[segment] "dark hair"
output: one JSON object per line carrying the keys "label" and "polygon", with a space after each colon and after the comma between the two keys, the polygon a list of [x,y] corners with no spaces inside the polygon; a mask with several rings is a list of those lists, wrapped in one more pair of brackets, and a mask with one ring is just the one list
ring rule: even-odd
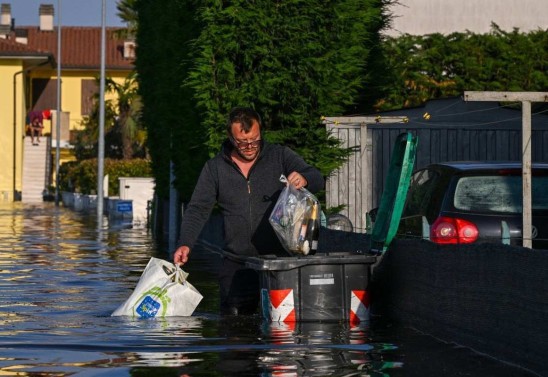
{"label": "dark hair", "polygon": [[230,136],[231,134],[231,127],[233,123],[240,123],[242,128],[245,132],[249,132],[253,124],[253,120],[257,121],[262,130],[262,121],[260,116],[254,109],[247,107],[234,107],[230,112],[228,121],[227,126],[227,131]]}

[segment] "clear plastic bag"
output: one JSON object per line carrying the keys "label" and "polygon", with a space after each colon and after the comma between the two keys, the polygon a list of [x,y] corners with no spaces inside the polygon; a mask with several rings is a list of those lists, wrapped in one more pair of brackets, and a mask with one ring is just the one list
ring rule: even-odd
{"label": "clear plastic bag", "polygon": [[[269,221],[285,250],[294,255],[306,255],[315,253],[317,246],[317,235],[320,225],[319,215],[320,213],[320,204],[316,197],[310,192],[304,188],[297,190],[294,186],[289,184],[286,177],[282,174],[280,181],[286,183],[286,187],[282,191],[276,204],[269,218]],[[313,229],[317,230],[314,232],[310,231]]]}

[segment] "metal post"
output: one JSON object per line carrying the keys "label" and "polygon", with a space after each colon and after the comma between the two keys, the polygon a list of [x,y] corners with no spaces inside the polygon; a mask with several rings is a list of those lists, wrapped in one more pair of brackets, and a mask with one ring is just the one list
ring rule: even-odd
{"label": "metal post", "polygon": [[57,19],[58,23],[57,34],[57,88],[56,121],[56,145],[55,168],[55,205],[59,206],[59,187],[60,179],[59,181],[60,159],[60,130],[62,105],[61,104],[61,54],[62,50],[61,41],[61,0],[58,0],[58,15]]}
{"label": "metal post", "polygon": [[[25,71],[19,71],[14,74],[13,79],[13,104],[14,102],[13,109],[13,166],[12,164],[13,172],[13,181],[12,179],[13,187],[12,194],[13,196],[12,201],[15,202],[17,197],[16,193],[17,165],[16,166],[17,160],[17,100],[17,80],[16,78],[18,74],[21,74]],[[23,141],[25,137],[24,128],[23,129]]]}
{"label": "metal post", "polygon": [[104,96],[105,98],[105,62],[106,22],[106,0],[102,0],[102,12],[101,35],[101,48],[100,87],[100,99],[99,126],[97,172],[97,225],[98,229],[102,229],[103,223],[103,202],[104,198],[103,187],[104,163],[104,141],[105,109]]}
{"label": "metal post", "polygon": [[522,222],[523,228],[522,234],[523,240],[523,247],[532,248],[532,216],[531,169],[532,165],[531,138],[531,102],[548,102],[548,92],[484,92],[466,91],[463,98],[467,101],[486,101],[509,102],[515,101],[522,103],[522,170],[523,218]]}
{"label": "metal post", "polygon": [[532,197],[531,193],[532,185],[532,175],[531,171],[532,165],[531,138],[531,101],[522,101],[522,174],[523,206],[523,247],[532,248]]}

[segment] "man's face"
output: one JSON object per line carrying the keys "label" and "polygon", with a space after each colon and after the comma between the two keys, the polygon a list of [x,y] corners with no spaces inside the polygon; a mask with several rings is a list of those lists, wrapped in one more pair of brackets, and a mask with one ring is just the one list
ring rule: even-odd
{"label": "man's face", "polygon": [[261,142],[260,128],[259,124],[254,120],[251,128],[248,133],[244,131],[240,123],[233,123],[231,127],[232,142],[239,156],[248,161],[253,161],[257,156],[260,150],[260,140]]}

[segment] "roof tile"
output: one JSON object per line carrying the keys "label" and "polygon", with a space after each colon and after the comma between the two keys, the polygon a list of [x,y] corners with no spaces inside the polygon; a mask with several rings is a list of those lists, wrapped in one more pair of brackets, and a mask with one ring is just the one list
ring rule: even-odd
{"label": "roof tile", "polygon": [[[101,55],[101,27],[61,27],[62,56],[61,63],[62,69],[99,69]],[[52,31],[42,31],[38,26],[16,27],[17,30],[27,30],[28,44],[18,43],[11,39],[0,39],[0,56],[15,53],[22,55],[28,54],[30,56],[49,54],[57,61],[57,28]],[[123,54],[124,48],[124,39],[117,37],[117,31],[124,30],[121,28],[106,28],[105,67],[111,70],[133,70],[133,59],[124,58]]]}
{"label": "roof tile", "polygon": [[6,39],[0,38],[0,57],[8,55],[21,56],[32,56],[41,55],[46,56],[50,53],[44,53],[30,47],[24,44],[15,42],[15,40],[11,39]]}

